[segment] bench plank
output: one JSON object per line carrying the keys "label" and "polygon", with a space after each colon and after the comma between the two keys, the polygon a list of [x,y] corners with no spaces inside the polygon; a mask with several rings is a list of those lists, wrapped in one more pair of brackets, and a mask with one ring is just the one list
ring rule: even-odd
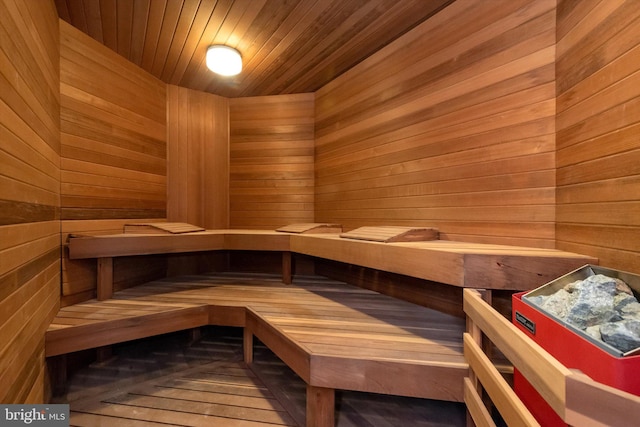
{"label": "bench plank", "polygon": [[342,238],[337,235],[292,235],[290,244],[292,252],[370,268],[460,287],[491,289],[527,290],[533,289],[586,264],[598,262],[595,258],[553,249],[531,248],[438,240],[434,241],[387,243]]}
{"label": "bench plank", "polygon": [[74,311],[67,308],[62,308],[45,334],[45,356],[50,357],[68,353],[132,340],[207,325],[209,318],[206,305],[197,305],[178,307],[169,305],[162,307],[158,307],[158,311],[140,311],[124,310],[119,314],[115,312],[107,316],[93,315],[98,318],[74,317]]}
{"label": "bench plank", "polygon": [[[370,268],[460,287],[492,289],[527,290],[535,288],[586,264],[597,264],[598,260],[593,257],[552,249],[438,240],[432,241],[404,242],[389,243],[341,238],[339,233],[285,233],[272,230],[208,230],[201,232],[171,235],[172,234],[142,235],[124,234],[76,237],[69,240],[70,259],[101,258],[124,256],[223,250],[252,250],[292,252]],[[290,269],[290,260],[285,257],[282,262],[285,270]],[[285,282],[291,271],[284,271]]]}
{"label": "bench plank", "polygon": [[[330,389],[336,388],[462,401],[462,381],[467,369],[462,352],[462,335],[465,323],[462,319],[347,284],[317,277],[297,277],[293,285],[285,285],[277,276],[263,275],[209,274],[161,280],[116,292],[111,300],[93,301],[62,308],[46,334],[46,350],[48,356],[209,324],[213,321],[230,322],[225,316],[242,312],[244,316],[242,323],[248,333],[245,338],[250,345],[254,334],[311,386]],[[214,315],[223,312],[219,319]]]}

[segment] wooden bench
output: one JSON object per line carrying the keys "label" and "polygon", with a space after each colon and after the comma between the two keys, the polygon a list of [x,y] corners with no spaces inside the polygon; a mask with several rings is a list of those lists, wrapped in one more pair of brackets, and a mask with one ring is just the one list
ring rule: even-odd
{"label": "wooden bench", "polygon": [[125,256],[224,250],[279,251],[283,253],[283,282],[291,283],[291,253],[297,253],[404,275],[458,287],[467,287],[487,289],[529,290],[533,289],[586,264],[597,264],[596,258],[553,249],[533,248],[439,240],[412,242],[398,242],[390,243],[344,238],[338,233],[304,234],[300,233],[285,233],[272,230],[208,230],[201,232],[182,234],[120,234],[71,238],[68,245],[70,259],[96,258],[98,262],[98,299],[108,299],[113,291],[113,257]]}
{"label": "wooden bench", "polygon": [[225,250],[278,251],[283,253],[283,281],[291,284],[291,257],[288,234],[267,230],[205,230],[205,231],[180,234],[172,234],[158,233],[154,234],[144,233],[138,234],[132,233],[92,236],[70,236],[68,245],[70,259],[80,259],[97,258],[97,300],[104,300],[112,297],[113,291],[113,258],[127,256],[139,256],[159,254],[170,254]]}
{"label": "wooden bench", "polygon": [[285,285],[278,277],[261,275],[213,274],[156,281],[115,293],[111,299],[104,301],[91,301],[62,308],[46,334],[45,350],[48,357],[162,333],[212,324],[245,327],[244,348],[246,362],[252,363],[253,336],[257,337],[271,349],[307,383],[307,426],[332,426],[334,422],[334,389],[342,389],[454,401],[463,401],[462,380],[468,368],[463,356],[461,339],[465,320],[367,290],[319,277],[296,278],[293,284]]}
{"label": "wooden bench", "polygon": [[606,426],[627,427],[636,426],[640,417],[640,398],[594,381],[585,375],[567,368],[556,360],[484,301],[477,290],[465,289],[463,293],[465,313],[468,317],[468,332],[464,334],[464,354],[470,366],[469,376],[464,381],[464,400],[469,412],[471,425],[496,426],[482,396],[488,396],[509,426],[539,426],[536,420],[482,350],[484,336],[502,352],[534,387],[560,417],[569,425],[582,426]]}
{"label": "wooden bench", "polygon": [[[184,234],[126,234],[71,238],[69,244],[70,259],[98,258],[98,302],[94,301],[63,308],[47,333],[46,350],[48,356],[61,355],[69,351],[102,346],[125,340],[209,324],[245,327],[245,359],[251,363],[253,337],[257,336],[307,383],[307,425],[333,426],[334,389],[343,389],[456,401],[463,400],[462,380],[467,368],[462,352],[462,327],[460,319],[362,289],[336,283],[325,285],[285,286],[292,282],[291,253],[297,253],[404,275],[457,287],[521,290],[534,288],[587,263],[598,263],[594,258],[556,250],[435,240],[426,241],[392,242],[344,238],[338,233],[307,234],[261,230],[207,230]],[[169,280],[138,286],[113,294],[113,257],[124,256],[209,251],[216,250],[248,250],[279,251],[283,253],[283,280],[260,285],[230,282],[224,285],[203,281],[197,277],[178,282]],[[85,311],[98,310],[102,318],[76,314],[82,306]],[[133,309],[125,305],[142,303]]]}

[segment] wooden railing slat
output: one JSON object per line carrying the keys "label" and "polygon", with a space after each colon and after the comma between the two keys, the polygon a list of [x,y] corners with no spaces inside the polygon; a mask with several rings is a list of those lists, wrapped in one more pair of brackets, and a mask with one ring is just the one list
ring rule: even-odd
{"label": "wooden railing slat", "polygon": [[631,427],[637,425],[640,415],[640,397],[592,380],[586,375],[569,369],[555,359],[536,343],[530,339],[482,299],[478,290],[465,289],[463,296],[468,332],[464,334],[464,353],[470,369],[469,377],[465,379],[464,397],[472,420],[478,425],[486,425],[483,409],[475,406],[486,407],[477,390],[483,389],[509,426],[524,425],[539,425],[531,415],[522,416],[519,408],[527,409],[519,398],[498,372],[496,367],[482,350],[483,343],[477,341],[478,329],[490,340],[525,377],[538,392],[565,422],[572,426],[591,427],[602,426]]}
{"label": "wooden railing slat", "polygon": [[464,289],[464,311],[480,328],[490,341],[494,343],[511,362],[538,391],[560,417],[564,418],[565,402],[565,378],[572,372],[551,356],[541,347],[527,337],[506,319],[484,302],[476,290]]}
{"label": "wooden railing slat", "polygon": [[601,426],[632,427],[637,426],[640,420],[640,397],[591,380],[587,375],[576,373],[567,377],[567,407],[565,421],[574,426]]}
{"label": "wooden railing slat", "polygon": [[479,394],[476,390],[470,378],[464,378],[464,402],[471,417],[476,427],[496,427],[495,423],[492,419],[490,414],[483,402]]}
{"label": "wooden railing slat", "polygon": [[477,376],[484,389],[487,393],[509,427],[530,427],[539,426],[539,424],[530,412],[517,396],[514,391],[498,371],[490,360],[474,340],[469,333],[464,333],[464,353],[471,369]]}

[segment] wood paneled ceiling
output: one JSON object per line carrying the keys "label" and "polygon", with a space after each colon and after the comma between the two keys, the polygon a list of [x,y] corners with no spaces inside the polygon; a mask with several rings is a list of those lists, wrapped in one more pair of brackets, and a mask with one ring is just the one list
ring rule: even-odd
{"label": "wood paneled ceiling", "polygon": [[[54,0],[61,18],[167,83],[230,97],[253,96],[313,92],[439,11],[454,0]],[[237,48],[243,56],[244,70],[239,76],[221,77],[210,72],[205,65],[206,49],[213,44],[225,44]]]}

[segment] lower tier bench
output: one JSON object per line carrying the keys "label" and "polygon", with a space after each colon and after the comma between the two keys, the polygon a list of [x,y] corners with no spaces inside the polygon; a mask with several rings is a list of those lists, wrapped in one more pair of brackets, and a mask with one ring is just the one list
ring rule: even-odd
{"label": "lower tier bench", "polygon": [[307,384],[307,426],[331,426],[334,422],[334,389],[341,389],[463,402],[463,378],[467,375],[468,367],[463,355],[464,320],[367,290],[319,277],[297,277],[292,285],[285,285],[279,277],[265,275],[211,274],[160,280],[115,293],[112,299],[101,301],[94,300],[62,308],[46,334],[45,353],[49,357],[144,337],[207,325],[244,327],[244,349],[246,362],[251,364],[253,336],[257,337],[301,377]]}

